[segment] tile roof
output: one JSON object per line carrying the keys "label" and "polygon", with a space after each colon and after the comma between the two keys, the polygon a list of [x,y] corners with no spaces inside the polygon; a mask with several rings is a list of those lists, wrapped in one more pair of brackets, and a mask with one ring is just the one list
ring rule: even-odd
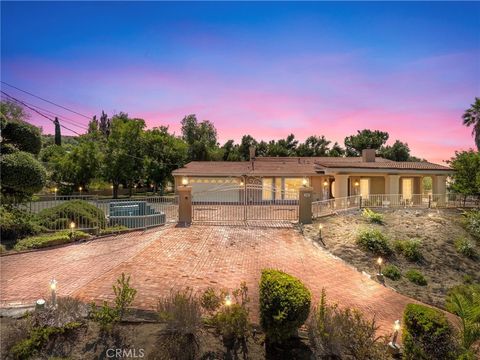
{"label": "tile roof", "polygon": [[301,176],[314,175],[327,169],[374,169],[397,170],[422,170],[445,171],[452,171],[448,167],[427,162],[398,162],[378,157],[375,162],[363,162],[362,157],[258,157],[253,161],[194,161],[187,164],[183,167],[173,171],[173,175],[194,176],[240,176],[245,175],[256,176],[273,176],[277,175],[292,176]]}

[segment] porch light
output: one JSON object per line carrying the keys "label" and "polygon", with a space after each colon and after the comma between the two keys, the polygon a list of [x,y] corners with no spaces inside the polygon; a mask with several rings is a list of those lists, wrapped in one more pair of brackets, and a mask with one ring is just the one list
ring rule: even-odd
{"label": "porch light", "polygon": [[227,306],[228,307],[232,305],[232,302],[231,297],[228,293],[225,298],[225,306]]}
{"label": "porch light", "polygon": [[240,186],[244,186],[244,182],[242,180],[240,183]]}
{"label": "porch light", "polygon": [[357,187],[360,185],[358,181],[355,181],[354,186]]}
{"label": "porch light", "polygon": [[304,177],[302,180],[302,184],[305,188],[307,186],[308,182],[307,178]]}
{"label": "porch light", "polygon": [[326,180],[323,182],[323,186],[326,187],[328,186],[328,181]]}
{"label": "porch light", "polygon": [[182,180],[182,184],[183,186],[187,186],[188,184],[188,179],[187,177],[183,177]]}

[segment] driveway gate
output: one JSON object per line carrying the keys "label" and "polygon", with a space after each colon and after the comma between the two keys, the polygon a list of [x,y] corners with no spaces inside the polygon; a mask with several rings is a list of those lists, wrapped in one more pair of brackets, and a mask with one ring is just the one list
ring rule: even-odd
{"label": "driveway gate", "polygon": [[193,221],[200,222],[218,222],[257,220],[273,220],[298,221],[298,190],[280,190],[273,187],[266,187],[261,185],[251,184],[246,185],[221,187],[203,192],[193,192],[192,197],[192,201]]}

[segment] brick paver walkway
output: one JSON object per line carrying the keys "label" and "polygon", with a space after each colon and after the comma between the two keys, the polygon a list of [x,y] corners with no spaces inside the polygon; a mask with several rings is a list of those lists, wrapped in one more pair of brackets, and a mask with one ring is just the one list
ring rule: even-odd
{"label": "brick paver walkway", "polygon": [[291,228],[250,228],[230,226],[205,226],[196,225],[186,228],[167,227],[145,233],[137,232],[59,248],[15,255],[1,258],[0,298],[1,306],[5,307],[15,302],[32,302],[39,298],[48,296],[48,281],[54,276],[58,281],[58,291],[60,296],[72,295],[86,301],[113,300],[112,285],[122,272],[132,275],[132,284],[138,291],[135,306],[154,310],[158,296],[168,294],[171,289],[191,288],[195,291],[200,291],[210,286],[220,288],[234,289],[245,280],[250,292],[253,321],[258,321],[258,284],[262,268],[274,268],[283,270],[302,279],[317,300],[323,286],[327,291],[327,298],[344,306],[354,306],[371,315],[375,314],[378,323],[384,331],[390,332],[394,321],[401,318],[404,306],[412,300],[369,279],[322,249],[316,247]]}

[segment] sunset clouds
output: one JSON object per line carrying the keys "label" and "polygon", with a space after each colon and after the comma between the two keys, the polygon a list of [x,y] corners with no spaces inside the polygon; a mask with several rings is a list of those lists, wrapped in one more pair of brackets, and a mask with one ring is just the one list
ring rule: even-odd
{"label": "sunset clouds", "polygon": [[[344,137],[364,128],[388,130],[392,142],[396,139],[408,142],[414,155],[438,162],[450,158],[455,150],[473,147],[470,130],[461,125],[461,114],[480,93],[480,65],[479,4],[414,3],[337,4],[245,3],[168,4],[160,3],[33,3],[2,3],[2,80],[11,83],[88,115],[126,111],[132,116],[144,118],[149,127],[167,125],[178,134],[181,117],[191,113],[214,122],[222,142],[231,138],[237,140],[246,132],[259,139],[282,138],[292,132],[301,140],[314,133],[342,143]],[[32,115],[32,121],[43,126],[46,132],[52,132],[51,125]],[[84,124],[89,121],[56,109],[51,109]],[[43,14],[50,20],[46,24],[33,15]],[[44,106],[40,101],[22,96],[25,100]],[[2,90],[20,96],[18,92],[2,86]]]}

